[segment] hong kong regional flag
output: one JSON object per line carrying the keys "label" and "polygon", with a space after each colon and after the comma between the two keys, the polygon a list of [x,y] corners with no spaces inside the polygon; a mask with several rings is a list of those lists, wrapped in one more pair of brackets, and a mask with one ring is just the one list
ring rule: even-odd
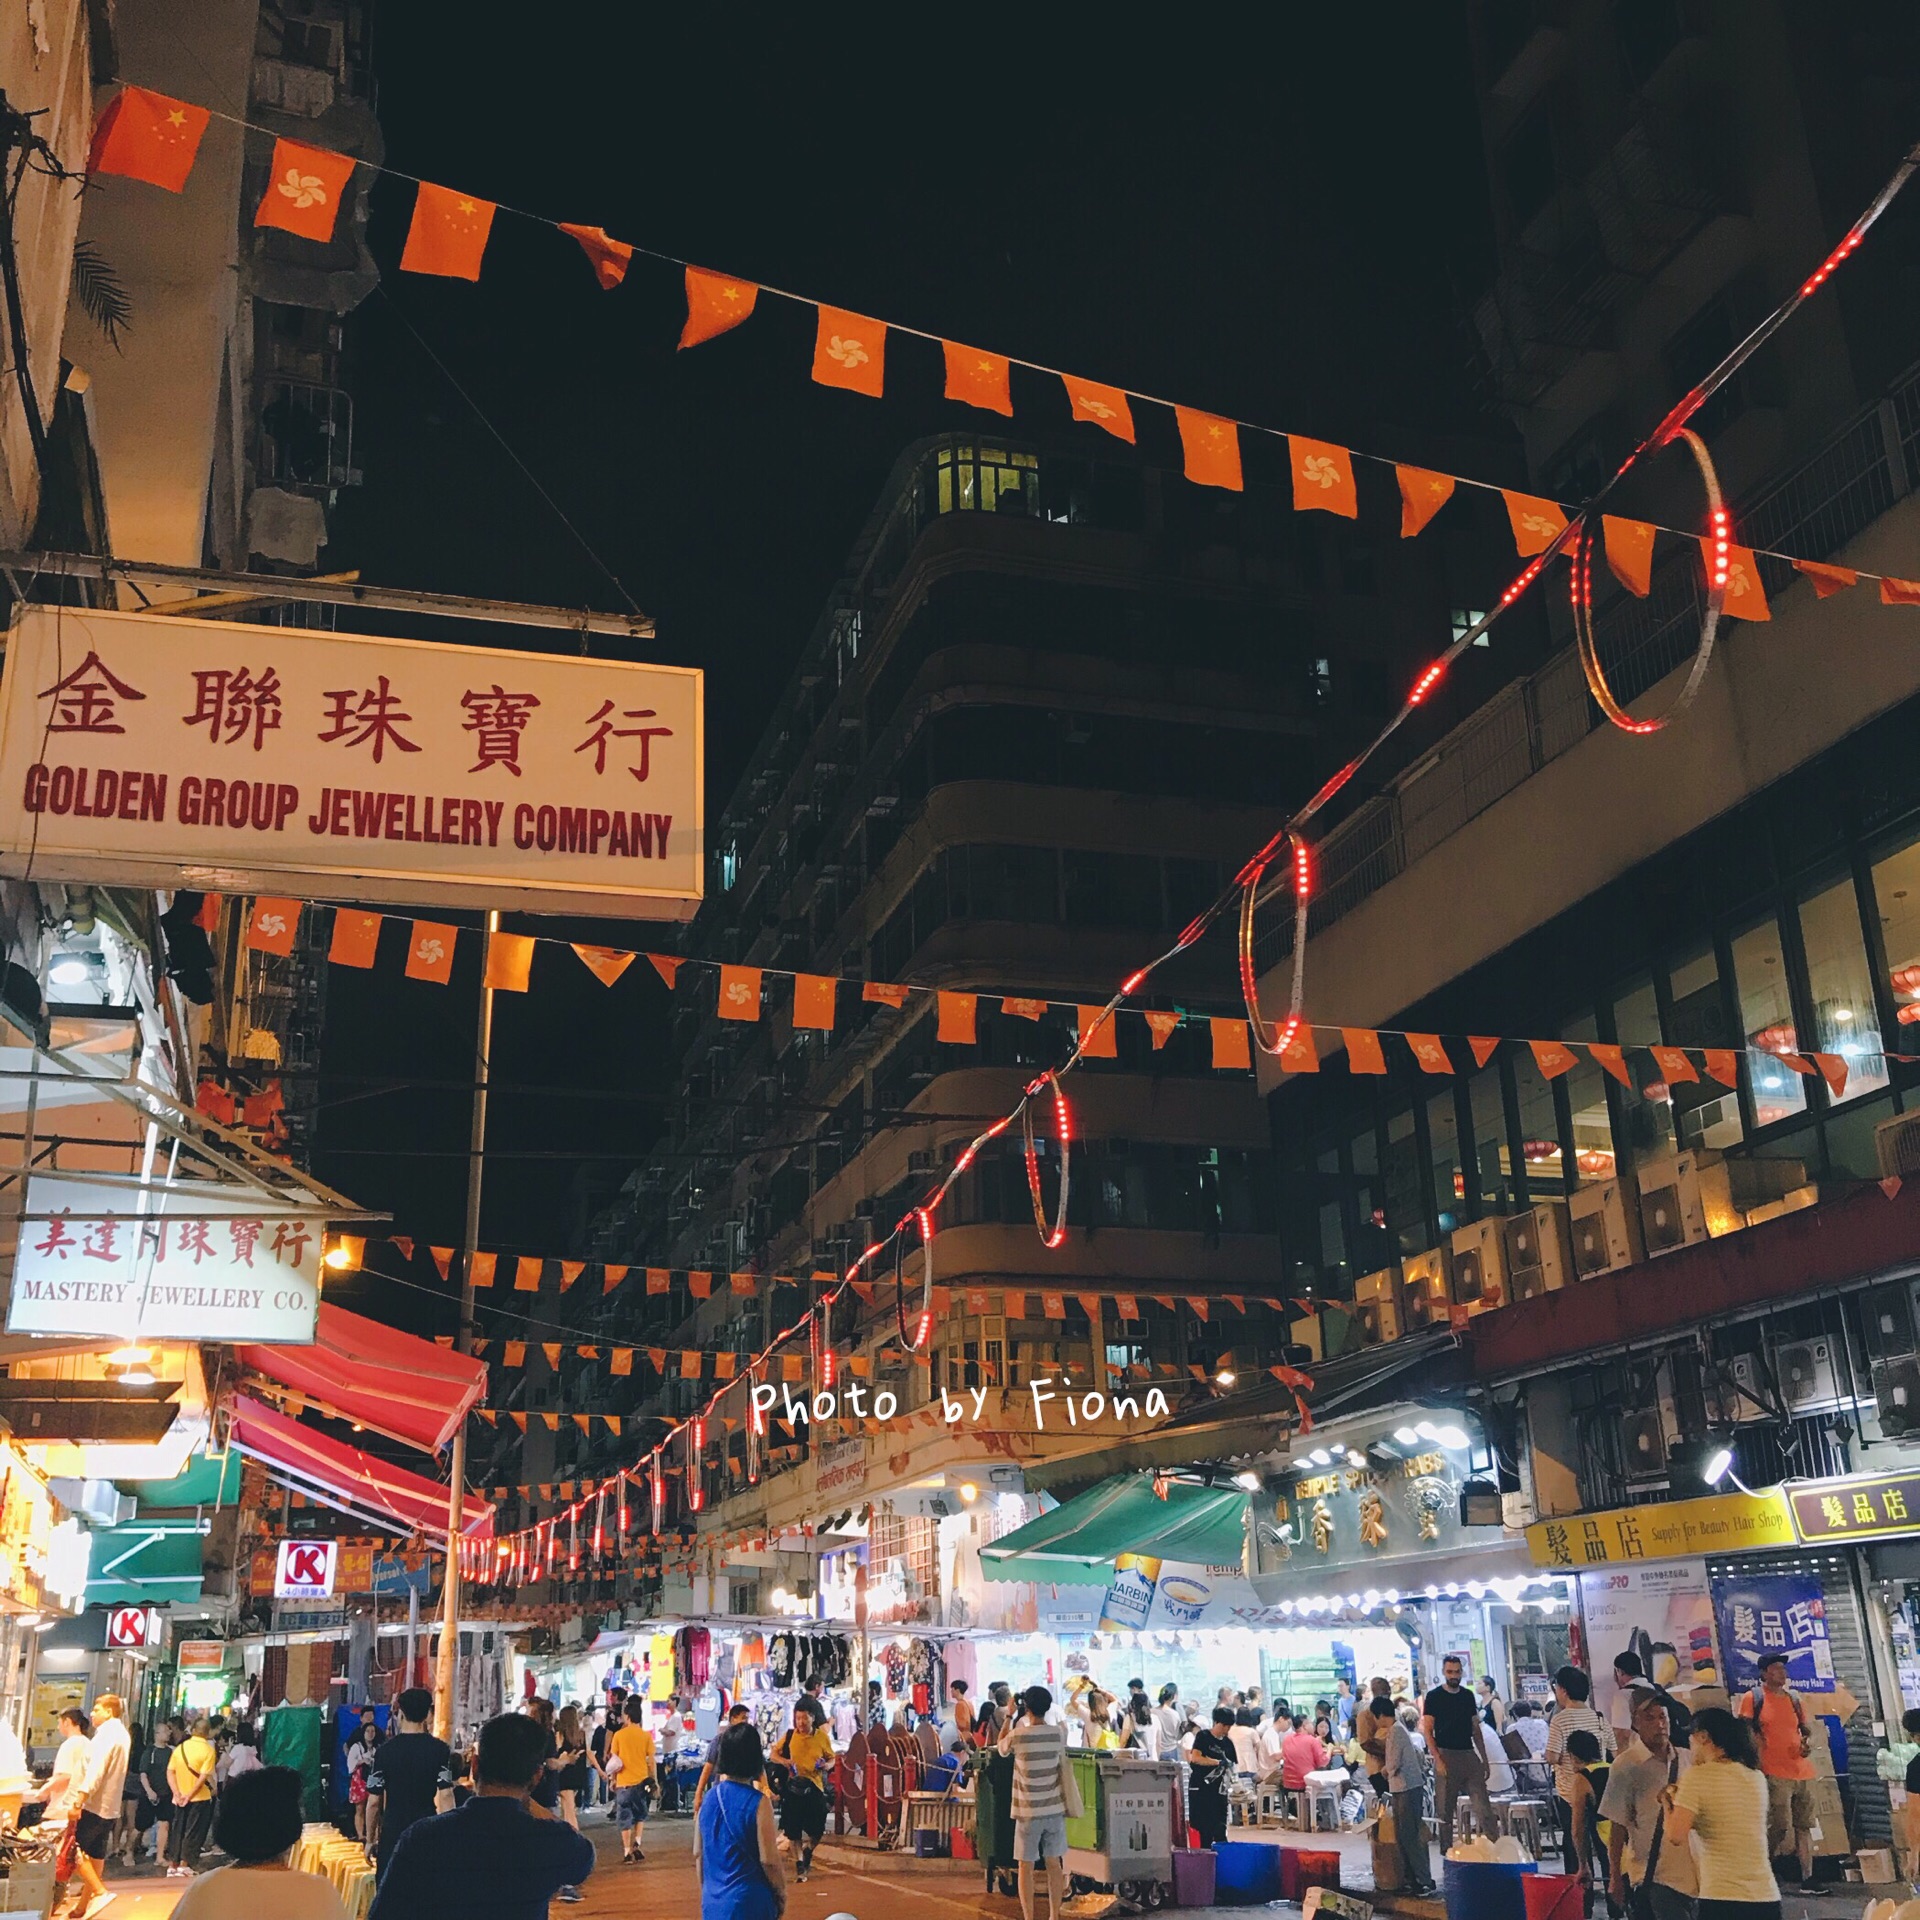
{"label": "hong kong regional flag", "polygon": [[354,163],[351,157],[277,138],[268,186],[254,218],[256,227],[274,227],[320,242],[331,241],[342,198],[352,176]]}
{"label": "hong kong regional flag", "polygon": [[88,172],[124,175],[178,193],[184,189],[210,116],[206,109],[128,85],[112,100],[96,124],[88,164]]}

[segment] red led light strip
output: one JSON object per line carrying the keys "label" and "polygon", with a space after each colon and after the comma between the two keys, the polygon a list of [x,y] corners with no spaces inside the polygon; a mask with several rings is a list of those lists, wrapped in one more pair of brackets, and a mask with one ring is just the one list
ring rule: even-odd
{"label": "red led light strip", "polygon": [[[1024,1156],[1036,1227],[1045,1246],[1053,1251],[1065,1242],[1071,1165],[1071,1116],[1059,1073],[1052,1073],[1030,1088],[1021,1108]],[[1052,1086],[1061,1163],[1057,1209],[1053,1226],[1048,1226],[1041,1185],[1036,1138],[1032,1115],[1033,1099],[1049,1082]]]}
{"label": "red led light strip", "polygon": [[1290,829],[1284,839],[1292,848],[1292,876],[1295,910],[1292,978],[1287,1015],[1279,1030],[1268,1023],[1260,1009],[1254,951],[1254,924],[1261,883],[1278,849],[1271,846],[1238,876],[1241,893],[1238,954],[1240,980],[1249,1023],[1256,1043],[1267,1055],[1280,1056],[1292,1045],[1302,1026],[1307,923],[1313,880],[1310,847],[1302,834]]}

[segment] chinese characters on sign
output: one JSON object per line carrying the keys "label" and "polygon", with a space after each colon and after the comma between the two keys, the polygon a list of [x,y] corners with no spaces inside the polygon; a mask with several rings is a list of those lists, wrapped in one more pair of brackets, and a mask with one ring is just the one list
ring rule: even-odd
{"label": "chinese characters on sign", "polygon": [[1733,1551],[1750,1551],[1796,1544],[1791,1515],[1783,1492],[1771,1490],[1754,1495],[1736,1494],[1628,1508],[1540,1521],[1527,1528],[1528,1549],[1535,1566],[1565,1569],[1626,1564],[1644,1560]]}
{"label": "chinese characters on sign", "polygon": [[334,1540],[287,1540],[280,1541],[277,1550],[274,1595],[277,1599],[314,1600],[330,1598],[334,1592],[340,1544]]}
{"label": "chinese characters on sign", "polygon": [[1788,1489],[1800,1540],[1810,1545],[1838,1540],[1908,1534],[1920,1530],[1920,1473],[1888,1477],[1827,1481],[1813,1487]]}
{"label": "chinese characters on sign", "polygon": [[1760,1684],[1759,1664],[1763,1658],[1782,1656],[1787,1660],[1789,1685],[1803,1692],[1822,1693],[1835,1691],[1836,1677],[1826,1621],[1824,1593],[1819,1580],[1800,1576],[1757,1576],[1713,1579],[1713,1589],[1728,1687],[1735,1695]]}
{"label": "chinese characters on sign", "polygon": [[29,1184],[7,1320],[8,1331],[245,1342],[310,1343],[314,1335],[319,1293],[321,1227],[317,1219],[273,1217],[288,1211],[265,1198],[205,1182],[137,1192],[54,1175],[34,1175]]}
{"label": "chinese characters on sign", "polygon": [[346,896],[408,904],[564,906],[628,917],[686,917],[702,890],[702,676],[690,670],[81,609],[27,609],[10,642],[0,697],[0,786],[19,802],[0,811],[0,871],[19,873],[29,855],[69,877],[138,883],[198,878],[225,891]]}

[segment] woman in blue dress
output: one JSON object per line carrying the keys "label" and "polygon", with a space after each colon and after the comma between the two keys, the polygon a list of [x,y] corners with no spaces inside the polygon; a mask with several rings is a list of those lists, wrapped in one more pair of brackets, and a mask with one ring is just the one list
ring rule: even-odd
{"label": "woman in blue dress", "polygon": [[729,1726],[720,1737],[714,1756],[715,1777],[699,1807],[695,1852],[701,1887],[701,1920],[776,1920],[786,1905],[785,1875],[779,1858],[772,1802],[760,1787],[765,1761],[760,1734],[752,1724]]}

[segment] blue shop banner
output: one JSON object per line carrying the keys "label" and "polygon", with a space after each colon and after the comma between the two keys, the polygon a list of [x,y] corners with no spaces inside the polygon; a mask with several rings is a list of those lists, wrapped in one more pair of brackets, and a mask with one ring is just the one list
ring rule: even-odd
{"label": "blue shop banner", "polygon": [[1823,1587],[1817,1579],[1790,1575],[1716,1576],[1711,1583],[1729,1691],[1736,1698],[1760,1683],[1760,1661],[1780,1654],[1787,1659],[1789,1684],[1800,1693],[1832,1693],[1837,1684],[1826,1619]]}

